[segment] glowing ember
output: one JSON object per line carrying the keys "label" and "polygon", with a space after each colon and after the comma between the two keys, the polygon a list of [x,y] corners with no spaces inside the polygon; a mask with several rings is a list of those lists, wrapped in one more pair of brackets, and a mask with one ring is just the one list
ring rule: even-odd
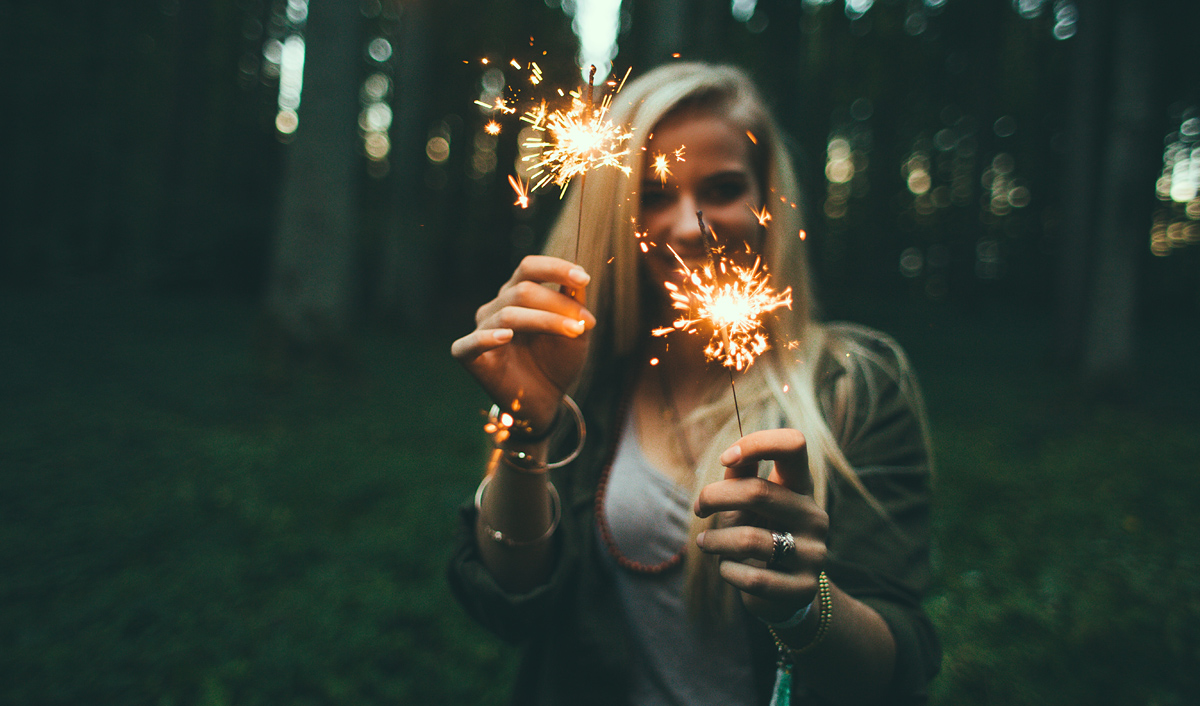
{"label": "glowing ember", "polygon": [[671,173],[667,162],[668,156],[664,154],[655,154],[653,162],[653,170],[656,176],[659,177],[663,185],[665,185],[667,178]]}
{"label": "glowing ember", "polygon": [[771,219],[771,215],[767,210],[765,204],[760,209],[756,209],[752,206],[748,205],[751,211],[757,218],[760,226],[766,227]]}
{"label": "glowing ember", "polygon": [[[667,178],[672,173],[669,168],[668,164],[669,156],[661,153],[656,153],[653,160],[653,170],[655,174],[662,182],[665,185]],[[684,162],[683,156],[685,149],[684,145],[675,150],[673,154],[676,162]]]}
{"label": "glowing ember", "polygon": [[710,332],[710,338],[704,350],[707,359],[740,371],[749,367],[769,346],[763,319],[765,315],[783,306],[792,307],[791,287],[777,293],[770,285],[768,273],[760,257],[756,256],[750,267],[739,266],[719,249],[713,249],[709,262],[697,269],[690,269],[674,250],[667,246],[680,264],[684,283],[682,287],[670,282],[664,283],[672,300],[673,308],[684,313],[670,326],[652,330],[654,336],[664,336],[675,331],[690,333]]}
{"label": "glowing ember", "polygon": [[488,134],[493,136],[500,134],[501,130],[501,126],[497,121],[492,120],[487,123],[484,127],[484,131]]}
{"label": "glowing ember", "polygon": [[517,198],[513,205],[519,206],[523,209],[527,209],[529,206],[528,184],[521,181],[519,177],[515,177],[512,175],[508,175],[508,180],[513,189],[516,194]]}

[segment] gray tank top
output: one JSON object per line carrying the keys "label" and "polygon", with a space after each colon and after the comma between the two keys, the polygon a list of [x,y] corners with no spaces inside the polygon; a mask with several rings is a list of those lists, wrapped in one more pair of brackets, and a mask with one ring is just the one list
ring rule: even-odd
{"label": "gray tank top", "polygon": [[[605,549],[597,529],[596,538],[608,568],[613,572],[632,640],[631,660],[633,665],[631,702],[637,706],[749,706],[756,700],[747,630],[742,620],[724,629],[704,628],[690,620],[683,597],[684,573],[681,567],[659,575],[636,574],[619,567]],[[692,512],[690,494],[651,465],[639,447],[633,416],[629,414],[616,452],[607,487],[604,511],[615,543],[628,559],[656,565],[672,557],[687,541]]]}

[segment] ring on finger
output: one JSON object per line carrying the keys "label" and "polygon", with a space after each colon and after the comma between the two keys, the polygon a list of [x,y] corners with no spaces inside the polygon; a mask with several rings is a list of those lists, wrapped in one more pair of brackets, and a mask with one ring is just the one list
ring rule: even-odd
{"label": "ring on finger", "polygon": [[789,532],[779,532],[771,531],[773,544],[772,555],[770,559],[767,563],[767,569],[775,569],[783,559],[790,555],[794,554],[796,547],[793,535]]}

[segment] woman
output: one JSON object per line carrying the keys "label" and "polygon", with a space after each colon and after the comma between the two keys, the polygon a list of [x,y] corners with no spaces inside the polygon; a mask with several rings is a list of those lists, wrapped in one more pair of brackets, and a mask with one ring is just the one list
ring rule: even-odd
{"label": "woman", "polygon": [[[495,299],[479,308],[474,331],[453,343],[452,352],[517,424],[492,456],[474,505],[463,510],[467,531],[450,567],[451,584],[463,606],[482,624],[525,649],[514,704],[761,704],[788,698],[794,703],[920,703],[941,658],[936,636],[919,603],[928,578],[929,451],[920,396],[903,355],[891,340],[859,326],[822,324],[814,319],[794,176],[780,133],[747,76],[733,68],[676,62],[628,84],[613,103],[612,120],[632,127],[627,176],[613,168],[589,173],[577,262],[573,263],[581,190],[573,188],[543,255],[525,258]],[[681,281],[673,251],[693,267],[709,256],[697,210],[729,253],[747,246],[763,256],[777,288],[792,287],[793,305],[768,323],[774,346],[737,377],[738,422],[728,369],[704,359],[704,337],[677,333],[658,339],[649,332],[678,318],[662,283]],[[653,169],[656,155],[668,155],[669,175]],[[585,430],[579,458],[561,465]],[[583,407],[582,419],[573,423],[572,397]],[[763,227],[756,213],[765,206],[773,216]]]}

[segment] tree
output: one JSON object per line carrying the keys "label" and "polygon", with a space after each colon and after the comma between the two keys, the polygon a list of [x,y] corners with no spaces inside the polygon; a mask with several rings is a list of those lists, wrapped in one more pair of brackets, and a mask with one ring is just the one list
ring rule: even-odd
{"label": "tree", "polygon": [[359,153],[356,142],[357,82],[360,59],[360,16],[358,3],[347,0],[317,0],[312,3],[307,22],[302,103],[299,112],[299,126],[286,153],[279,215],[269,278],[266,306],[276,330],[288,343],[302,348],[339,347],[347,333],[354,295],[354,265],[357,254],[357,192]]}

